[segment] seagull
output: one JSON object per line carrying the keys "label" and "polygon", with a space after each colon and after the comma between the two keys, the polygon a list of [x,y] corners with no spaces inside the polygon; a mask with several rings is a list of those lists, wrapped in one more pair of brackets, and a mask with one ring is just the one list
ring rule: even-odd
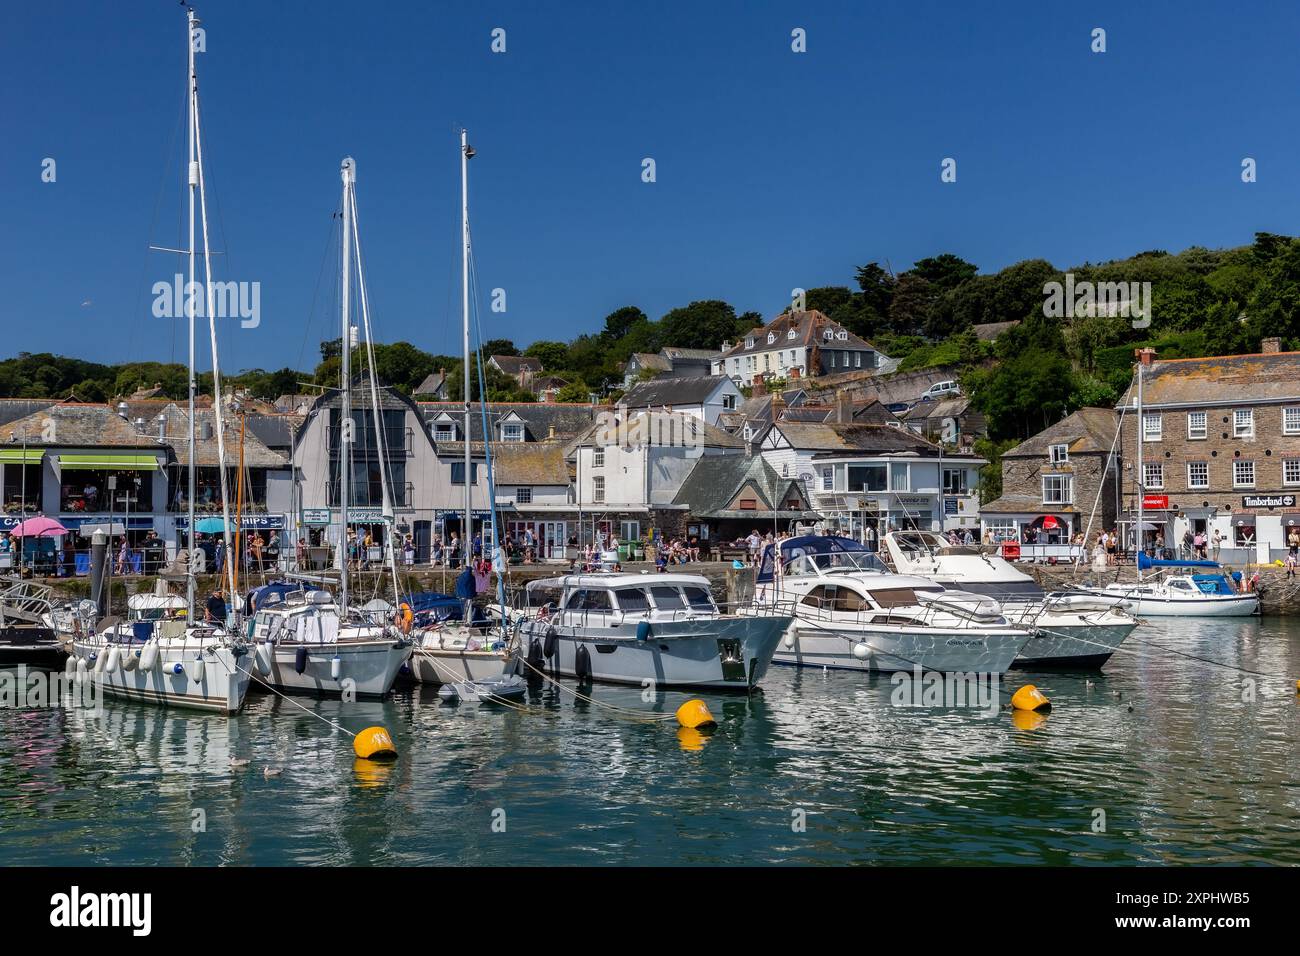
{"label": "seagull", "polygon": [[229,763],[232,768],[238,768],[248,766],[251,762],[251,760],[244,758],[237,758],[232,755],[229,759]]}
{"label": "seagull", "polygon": [[283,768],[273,768],[268,766],[263,769],[263,776],[268,779],[278,776],[283,773]]}

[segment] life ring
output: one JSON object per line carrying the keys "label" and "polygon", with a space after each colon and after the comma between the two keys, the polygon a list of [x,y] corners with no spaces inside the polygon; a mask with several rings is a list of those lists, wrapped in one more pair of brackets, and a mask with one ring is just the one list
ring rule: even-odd
{"label": "life ring", "polygon": [[536,620],[540,622],[545,621],[549,619],[551,605],[549,601],[547,603],[538,608],[535,617]]}

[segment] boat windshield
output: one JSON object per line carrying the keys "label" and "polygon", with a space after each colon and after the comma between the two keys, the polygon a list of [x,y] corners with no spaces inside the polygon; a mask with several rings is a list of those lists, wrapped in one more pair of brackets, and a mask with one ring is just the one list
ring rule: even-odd
{"label": "boat windshield", "polygon": [[788,562],[783,570],[785,575],[815,575],[836,572],[847,573],[862,572],[887,573],[887,569],[875,553],[866,551],[843,551],[815,554],[804,554]]}

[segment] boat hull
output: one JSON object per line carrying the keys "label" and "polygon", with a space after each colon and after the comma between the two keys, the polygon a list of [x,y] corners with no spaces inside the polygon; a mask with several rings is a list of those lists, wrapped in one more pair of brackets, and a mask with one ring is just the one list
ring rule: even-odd
{"label": "boat hull", "polygon": [[[242,647],[195,642],[184,645],[165,641],[157,644],[157,660],[149,671],[142,670],[138,662],[145,648],[140,642],[116,645],[120,655],[136,655],[137,663],[130,671],[120,664],[112,671],[94,665],[100,655],[108,653],[115,645],[88,641],[73,641],[73,656],[88,663],[88,671],[83,677],[100,682],[104,694],[116,698],[173,707],[229,714],[235,714],[242,708],[250,682],[249,657]],[[200,654],[204,662],[203,675],[195,681],[188,667]]]}
{"label": "boat hull", "polygon": [[418,645],[414,648],[410,661],[411,674],[417,681],[436,685],[474,681],[500,676],[506,672],[508,657],[502,652],[487,650],[470,650],[463,648],[422,647]]}
{"label": "boat hull", "polygon": [[[774,663],[794,666],[845,669],[866,672],[912,672],[918,665],[924,670],[947,672],[1005,673],[1030,637],[1029,631],[1011,630],[980,633],[965,629],[940,630],[927,628],[925,633],[908,632],[906,628],[844,629],[796,621],[790,628],[774,657]],[[859,644],[866,644],[866,657],[859,657],[854,651]]]}
{"label": "boat hull", "polygon": [[1162,598],[1150,595],[1135,595],[1117,590],[1098,590],[1091,593],[1113,598],[1116,606],[1138,617],[1236,617],[1253,616],[1260,613],[1260,599],[1257,593],[1222,595],[1203,594],[1187,598]]}
{"label": "boat hull", "polygon": [[62,666],[68,655],[51,627],[11,626],[0,627],[0,667],[24,666],[39,668],[57,668]]}
{"label": "boat hull", "polygon": [[[348,691],[362,697],[380,697],[388,693],[403,665],[411,654],[410,643],[384,640],[333,643],[313,645],[290,642],[278,643],[262,642],[257,646],[258,670],[263,682],[278,690],[326,696],[338,696]],[[269,673],[262,673],[268,644],[272,650]],[[299,649],[306,652],[299,672]],[[334,659],[338,657],[338,678],[334,677]]]}
{"label": "boat hull", "polygon": [[[644,641],[615,629],[558,627],[554,630],[552,653],[544,665],[548,674],[578,678],[577,660],[580,648],[586,648],[592,681],[660,687],[684,687],[749,691],[765,677],[775,651],[791,619],[787,616],[757,616],[737,618],[710,618],[653,623],[651,633]],[[534,638],[546,643],[548,623],[533,621],[522,628],[525,646]],[[530,673],[528,666],[520,665],[524,674]]]}
{"label": "boat hull", "polygon": [[1137,625],[1137,621],[1109,624],[1084,624],[1044,621],[1039,624],[1042,631],[1030,638],[1013,663],[1013,669],[1097,669],[1104,665]]}

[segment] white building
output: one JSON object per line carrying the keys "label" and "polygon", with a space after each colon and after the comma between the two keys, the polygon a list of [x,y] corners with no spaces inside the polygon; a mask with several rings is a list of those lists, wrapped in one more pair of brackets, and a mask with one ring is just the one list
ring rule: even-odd
{"label": "white building", "polygon": [[756,377],[767,379],[794,379],[846,372],[878,369],[888,359],[867,342],[835,323],[818,310],[784,313],[761,328],[752,330],[734,346],[724,342],[720,356],[713,363],[713,375],[730,377],[737,385],[751,385]]}

